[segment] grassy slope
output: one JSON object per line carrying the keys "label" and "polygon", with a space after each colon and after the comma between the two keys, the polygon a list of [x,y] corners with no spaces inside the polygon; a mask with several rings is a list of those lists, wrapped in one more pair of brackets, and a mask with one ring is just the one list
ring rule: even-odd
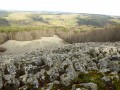
{"label": "grassy slope", "polygon": [[[81,32],[79,33],[86,31],[95,30],[99,30],[107,26],[113,26],[119,24],[120,18],[120,17],[107,16],[103,15],[86,14],[64,13],[55,14],[53,13],[28,12],[0,12],[0,43],[2,43],[7,40],[11,39],[20,40],[27,40],[29,39],[24,38],[26,35],[30,37],[29,40],[30,40],[37,39],[39,35],[44,36],[49,36],[55,34],[56,34],[62,37],[66,40],[67,38],[67,42],[68,41],[70,37],[70,41],[72,37],[73,36],[80,36],[76,34],[80,34],[77,32]],[[18,39],[21,35],[22,37],[22,39]],[[19,37],[15,37],[19,35]],[[35,31],[30,31],[33,30]],[[75,37],[77,38],[79,37]],[[66,32],[63,32],[64,31]]]}
{"label": "grassy slope", "polygon": [[96,28],[100,28],[105,26],[109,24],[113,25],[116,24],[120,24],[120,20],[119,18],[102,15],[98,15],[86,14],[64,14],[66,13],[61,14],[45,13],[28,12],[12,12],[5,14],[5,17],[0,11],[0,15],[1,13],[2,15],[1,17],[7,20],[11,26],[38,26],[42,25],[47,26],[61,26],[74,29],[81,30],[87,30]]}

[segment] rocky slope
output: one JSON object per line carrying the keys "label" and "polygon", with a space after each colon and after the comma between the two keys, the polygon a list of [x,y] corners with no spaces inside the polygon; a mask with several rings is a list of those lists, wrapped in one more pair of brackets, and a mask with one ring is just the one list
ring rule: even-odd
{"label": "rocky slope", "polygon": [[71,44],[61,47],[53,49],[42,50],[38,49],[34,51],[27,53],[16,55],[1,55],[0,58],[0,90],[120,90],[120,42],[115,42],[117,43],[91,43]]}

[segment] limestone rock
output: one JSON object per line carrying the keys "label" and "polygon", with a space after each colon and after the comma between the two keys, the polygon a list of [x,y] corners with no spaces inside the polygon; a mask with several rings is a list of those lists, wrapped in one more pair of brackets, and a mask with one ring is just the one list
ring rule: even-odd
{"label": "limestone rock", "polygon": [[63,84],[66,86],[69,86],[72,80],[71,77],[70,77],[65,74],[64,74],[60,76],[61,82]]}
{"label": "limestone rock", "polygon": [[[59,90],[61,90],[61,85],[63,89],[67,87],[67,88],[75,90],[88,90],[89,88],[92,90],[97,90],[97,84],[96,84],[92,82],[81,82],[81,78],[80,76],[79,78],[79,74],[87,75],[91,71],[93,71],[98,72],[96,77],[105,81],[108,81],[116,79],[119,81],[120,77],[119,75],[120,69],[120,42],[116,42],[116,44],[112,43],[94,43],[90,42],[92,43],[77,43],[59,47],[58,48],[48,49],[42,50],[40,49],[26,53],[21,54],[17,55],[4,55],[0,56],[0,89],[7,86],[12,85],[17,89],[21,89],[25,90],[29,89],[32,90],[32,89],[49,90],[55,87],[55,85],[59,87]],[[76,79],[80,80],[80,82],[75,82]],[[99,73],[103,75],[102,77],[98,75]],[[86,79],[87,78],[82,78],[82,79]],[[11,89],[13,89],[14,90],[12,86]]]}
{"label": "limestone rock", "polygon": [[97,90],[97,85],[94,83],[91,82],[87,83],[81,83],[80,85],[85,87],[86,88],[90,88],[90,90]]}
{"label": "limestone rock", "polygon": [[0,72],[0,90],[3,86],[2,74],[0,70]]}

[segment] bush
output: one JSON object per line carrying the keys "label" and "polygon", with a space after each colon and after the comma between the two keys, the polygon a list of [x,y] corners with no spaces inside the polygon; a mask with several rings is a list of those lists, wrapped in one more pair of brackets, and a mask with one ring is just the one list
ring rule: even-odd
{"label": "bush", "polygon": [[0,52],[5,52],[7,49],[3,47],[0,47]]}
{"label": "bush", "polygon": [[93,30],[84,32],[80,32],[76,33],[72,32],[72,34],[68,35],[70,34],[66,35],[68,34],[64,35],[61,35],[61,39],[62,38],[67,42],[72,43],[76,43],[91,42],[113,42],[120,41],[120,26],[115,27],[107,28],[106,28],[98,30]]}
{"label": "bush", "polygon": [[1,44],[7,41],[8,39],[8,37],[6,33],[0,33],[0,44]]}
{"label": "bush", "polygon": [[29,26],[31,27],[25,26],[27,27],[22,26],[24,27],[0,27],[0,44],[1,44],[7,41],[8,40],[13,40],[26,41],[30,40],[39,39],[42,37],[49,37],[55,35],[56,32],[61,32],[59,31],[66,32],[67,30],[67,28],[59,26],[45,26],[33,27]]}
{"label": "bush", "polygon": [[[17,40],[24,41],[29,40],[40,39],[42,37],[48,37],[52,36],[56,34],[57,35],[64,40],[69,43],[75,43],[92,42],[113,42],[120,41],[120,26],[115,26],[117,27],[111,27],[97,30],[93,30],[82,32],[77,31],[73,30],[69,30],[65,28],[61,27],[48,27],[34,28],[33,30],[29,30],[29,28],[20,28],[22,29],[18,28],[21,30],[15,31],[17,30],[16,28],[14,32],[14,29],[10,30],[9,30],[6,32],[1,32],[0,35],[0,44],[3,43],[8,40]],[[4,31],[8,29],[6,27],[5,30],[1,28],[0,30],[2,31],[2,30]]]}

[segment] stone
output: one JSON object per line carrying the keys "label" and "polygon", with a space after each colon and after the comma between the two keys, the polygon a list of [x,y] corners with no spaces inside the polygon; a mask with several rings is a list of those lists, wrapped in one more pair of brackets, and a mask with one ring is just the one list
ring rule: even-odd
{"label": "stone", "polygon": [[2,72],[0,70],[0,90],[3,86],[3,81],[2,76]]}
{"label": "stone", "polygon": [[85,73],[86,71],[84,67],[83,68],[82,64],[79,63],[81,62],[75,62],[74,65],[76,71],[77,69],[77,71]]}
{"label": "stone", "polygon": [[89,63],[88,61],[87,70],[98,70],[98,68],[95,62],[91,61]]}
{"label": "stone", "polygon": [[106,76],[102,77],[101,79],[107,82],[109,82],[111,80],[110,77]]}
{"label": "stone", "polygon": [[50,77],[51,82],[52,81],[56,79],[58,76],[59,78],[59,72],[57,67],[55,67],[51,68],[48,72],[47,70],[47,73]]}
{"label": "stone", "polygon": [[97,84],[90,82],[88,83],[81,83],[80,85],[85,87],[86,88],[90,88],[90,90],[97,90]]}
{"label": "stone", "polygon": [[109,67],[111,71],[116,72],[120,72],[120,61],[112,61],[109,63]]}
{"label": "stone", "polygon": [[11,74],[16,74],[16,69],[17,71],[16,65],[15,67],[14,63],[9,63],[11,64],[7,64],[7,71]]}
{"label": "stone", "polygon": [[[16,89],[24,89],[22,90],[33,89],[50,90],[52,87],[53,89],[55,85],[61,86],[64,88],[66,88],[70,86],[72,90],[89,90],[89,89],[93,90],[97,90],[97,86],[98,87],[95,83],[91,82],[87,82],[81,83],[81,79],[85,79],[78,76],[79,74],[84,75],[90,74],[88,73],[92,71],[98,74],[96,74],[97,76],[100,72],[104,77],[96,77],[103,80],[107,82],[112,81],[115,79],[120,80],[119,71],[120,73],[120,59],[119,61],[120,53],[120,46],[118,42],[117,46],[113,43],[95,43],[91,42],[91,43],[80,43],[71,44],[57,48],[41,50],[42,49],[28,52],[30,53],[25,53],[17,55],[5,55],[3,54],[0,58],[0,90],[3,86],[6,87],[5,85],[12,85],[16,87]],[[32,88],[30,88],[28,84],[30,84]]]}
{"label": "stone", "polygon": [[24,67],[26,75],[27,74],[33,74],[37,73],[37,69],[38,71],[37,66],[32,66],[34,65],[30,64],[29,65]]}
{"label": "stone", "polygon": [[112,61],[120,61],[120,55],[114,55],[109,59]]}
{"label": "stone", "polygon": [[65,74],[61,75],[60,77],[62,85],[63,83],[65,86],[69,86],[70,85],[72,80],[71,81],[71,77],[69,77]]}
{"label": "stone", "polygon": [[98,64],[101,70],[102,69],[107,69],[109,64],[109,60],[105,58],[101,59],[100,59]]}

